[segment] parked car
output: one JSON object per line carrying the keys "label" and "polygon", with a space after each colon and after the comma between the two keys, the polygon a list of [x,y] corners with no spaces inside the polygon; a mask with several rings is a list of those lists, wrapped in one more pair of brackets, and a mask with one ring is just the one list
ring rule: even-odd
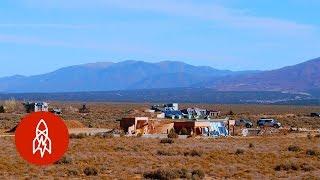
{"label": "parked car", "polygon": [[181,119],[183,115],[182,116],[182,112],[178,110],[179,111],[173,110],[166,110],[168,111],[164,111],[165,115],[165,117],[175,119]]}
{"label": "parked car", "polygon": [[259,121],[258,119],[257,125],[260,127],[273,127],[277,128],[281,127],[281,123],[274,119],[260,119]]}
{"label": "parked car", "polygon": [[62,110],[58,108],[55,108],[51,109],[48,111],[57,115],[61,115],[62,114]]}
{"label": "parked car", "polygon": [[311,113],[311,117],[320,117],[320,112],[315,112],[317,113]]}
{"label": "parked car", "polygon": [[236,126],[245,126],[247,128],[252,128],[253,127],[253,123],[249,120],[245,119],[239,119],[241,120],[236,120],[235,123]]}

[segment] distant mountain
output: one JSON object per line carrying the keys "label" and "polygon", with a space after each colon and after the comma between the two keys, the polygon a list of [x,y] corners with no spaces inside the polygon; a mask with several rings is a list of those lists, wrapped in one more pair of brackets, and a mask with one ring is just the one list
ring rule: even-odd
{"label": "distant mountain", "polygon": [[110,62],[85,64],[63,68],[53,72],[45,74],[27,77],[23,76],[15,76],[3,78],[0,78],[0,92],[66,92],[89,91],[98,91],[121,90],[133,89],[156,88],[187,87],[205,80],[234,74],[235,72],[224,70],[219,70],[206,66],[193,66],[182,62],[164,61],[157,63],[149,63],[141,61],[123,61],[125,62],[114,63]]}
{"label": "distant mountain", "polygon": [[170,61],[164,61],[157,63],[149,63],[141,61],[125,61],[117,63],[109,62],[103,62],[72,66],[59,69],[53,72],[45,74],[33,76],[22,76],[18,75],[10,77],[0,78],[0,92],[72,92],[95,91],[129,90],[140,89],[170,88],[193,87],[209,88],[218,91],[271,91],[306,92],[315,89],[320,89],[320,57],[300,64],[269,71],[241,71],[237,72],[226,70],[220,70],[205,66],[194,66],[182,62]]}
{"label": "distant mountain", "polygon": [[199,85],[213,88],[217,90],[230,91],[305,91],[320,88],[320,58],[317,58],[303,63],[274,70],[254,73],[244,74],[237,76],[230,77],[226,77],[219,79],[213,79],[200,83]]}

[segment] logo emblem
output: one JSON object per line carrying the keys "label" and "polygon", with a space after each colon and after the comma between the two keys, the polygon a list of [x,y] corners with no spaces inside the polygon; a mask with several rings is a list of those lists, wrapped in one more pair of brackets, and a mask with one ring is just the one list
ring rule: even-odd
{"label": "logo emblem", "polygon": [[21,120],[17,127],[15,134],[15,139],[17,151],[18,151],[22,158],[32,164],[39,165],[48,165],[52,164],[62,158],[66,151],[68,147],[69,141],[69,135],[68,130],[65,124],[61,118],[51,113],[47,112],[36,112],[28,115]]}
{"label": "logo emblem", "polygon": [[42,159],[46,151],[50,154],[51,154],[51,140],[49,137],[49,131],[47,125],[43,119],[41,119],[36,128],[36,133],[35,137],[33,141],[33,154],[34,154],[38,151],[40,152],[41,156]]}

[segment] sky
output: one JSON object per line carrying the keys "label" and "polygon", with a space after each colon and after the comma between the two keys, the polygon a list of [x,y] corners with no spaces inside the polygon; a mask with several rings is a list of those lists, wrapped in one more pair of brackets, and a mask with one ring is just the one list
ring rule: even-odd
{"label": "sky", "polygon": [[32,75],[45,73],[67,66],[87,63],[111,61],[116,62],[127,60],[138,60],[150,62],[170,61],[182,61],[189,64],[211,66],[218,69],[241,70],[268,70],[296,64],[319,56],[320,44],[320,0],[283,0],[279,1],[265,0],[137,0],[1,0],[0,5],[0,77],[18,74],[25,75]]}

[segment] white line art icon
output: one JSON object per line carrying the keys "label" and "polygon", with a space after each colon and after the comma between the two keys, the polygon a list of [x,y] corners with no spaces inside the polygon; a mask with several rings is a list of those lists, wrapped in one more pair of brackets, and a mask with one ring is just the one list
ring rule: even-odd
{"label": "white line art icon", "polygon": [[51,154],[51,140],[49,137],[49,130],[47,125],[43,119],[41,119],[37,125],[35,135],[35,137],[33,141],[33,154],[36,154],[37,151],[39,151],[41,156],[41,158],[43,158],[45,154],[45,152],[49,152],[47,153]]}

